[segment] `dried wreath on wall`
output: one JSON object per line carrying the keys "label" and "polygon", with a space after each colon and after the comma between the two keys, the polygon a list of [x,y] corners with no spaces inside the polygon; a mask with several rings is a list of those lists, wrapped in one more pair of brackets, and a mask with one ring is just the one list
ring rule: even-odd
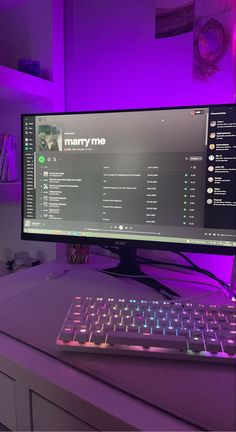
{"label": "dried wreath on wall", "polygon": [[226,28],[222,24],[218,19],[212,18],[206,19],[200,18],[196,24],[195,30],[194,41],[194,78],[202,80],[206,80],[216,73],[219,69],[219,63],[227,51],[229,44],[230,39],[230,35]]}

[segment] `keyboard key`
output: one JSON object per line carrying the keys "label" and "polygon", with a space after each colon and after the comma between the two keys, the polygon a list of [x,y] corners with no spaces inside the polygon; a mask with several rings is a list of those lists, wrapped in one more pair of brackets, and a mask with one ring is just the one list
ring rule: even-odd
{"label": "keyboard key", "polygon": [[164,301],[162,305],[163,310],[167,310],[171,309],[171,303],[170,302],[166,302]]}
{"label": "keyboard key", "polygon": [[132,324],[132,320],[133,321],[131,316],[129,315],[125,316],[124,315],[123,322],[124,324],[128,325]]}
{"label": "keyboard key", "polygon": [[157,324],[157,320],[154,318],[147,318],[146,323],[148,324],[146,325],[152,326],[156,326]]}
{"label": "keyboard key", "polygon": [[161,327],[153,327],[152,329],[152,333],[155,334],[159,334],[163,335],[163,328]]}
{"label": "keyboard key", "polygon": [[101,331],[103,327],[102,323],[98,322],[99,323],[92,323],[90,327],[91,330],[94,331]]}
{"label": "keyboard key", "polygon": [[218,322],[221,323],[227,322],[227,316],[223,314],[219,314],[219,316],[217,318]]}
{"label": "keyboard key", "polygon": [[68,324],[73,325],[75,329],[76,328],[83,326],[81,325],[86,325],[86,323],[83,319],[82,321],[80,320],[74,319],[76,320],[68,320]]}
{"label": "keyboard key", "polygon": [[222,342],[222,343],[224,351],[229,354],[236,354],[236,340],[234,339],[227,339]]}
{"label": "keyboard key", "polygon": [[172,310],[172,311],[169,312],[168,315],[171,320],[178,319],[178,313],[177,312]]}
{"label": "keyboard key", "polygon": [[175,328],[178,329],[180,325],[180,321],[179,320],[175,318],[176,319],[170,320],[170,326]]}
{"label": "keyboard key", "polygon": [[202,337],[202,332],[199,330],[192,330],[190,331],[191,337]]}
{"label": "keyboard key", "polygon": [[233,330],[233,325],[232,327],[231,323],[221,323],[221,330],[224,330],[229,331]]}
{"label": "keyboard key", "polygon": [[183,323],[185,328],[193,329],[194,323],[190,320],[185,320]]}
{"label": "keyboard key", "polygon": [[159,319],[157,320],[166,319],[166,312],[162,312],[164,311],[160,312],[158,311],[157,310],[156,317]]}
{"label": "keyboard key", "polygon": [[78,331],[77,332],[75,336],[75,341],[79,342],[80,343],[84,343],[89,341],[90,333],[88,330],[82,329]]}
{"label": "keyboard key", "polygon": [[194,305],[191,303],[187,303],[186,305],[185,303],[184,310],[187,311],[193,311],[194,309]]}
{"label": "keyboard key", "polygon": [[136,318],[138,317],[134,318],[133,322],[138,325],[141,325],[145,323],[145,318],[143,317]]}
{"label": "keyboard key", "polygon": [[184,320],[187,319],[185,320],[189,319],[189,313],[185,311],[179,313],[179,318],[182,320]]}
{"label": "keyboard key", "polygon": [[103,326],[104,331],[108,331],[106,332],[110,331],[113,331],[114,329],[114,324],[112,323],[105,323]]}
{"label": "keyboard key", "polygon": [[178,331],[178,335],[181,336],[183,336],[188,338],[189,336],[189,330],[187,329],[181,329]]}
{"label": "keyboard key", "polygon": [[139,309],[138,310],[134,310],[133,315],[135,317],[142,317],[143,315],[142,311]]}
{"label": "keyboard key", "polygon": [[99,322],[106,323],[107,321],[107,314],[103,313],[99,315]]}
{"label": "keyboard key", "polygon": [[111,323],[116,324],[120,323],[121,321],[121,316],[116,314],[116,315],[111,316]]}
{"label": "keyboard key", "polygon": [[199,312],[195,311],[192,315],[193,319],[196,320],[201,320],[202,316],[203,315]]}
{"label": "keyboard key", "polygon": [[82,321],[86,319],[86,314],[82,312],[73,312],[69,313],[69,314],[67,319],[70,320],[77,320]]}
{"label": "keyboard key", "polygon": [[61,331],[60,335],[60,339],[65,342],[67,342],[72,341],[74,336],[75,330],[73,327],[68,327],[70,326],[66,327]]}
{"label": "keyboard key", "polygon": [[180,302],[174,302],[172,305],[174,310],[178,311],[182,311],[183,309],[182,303]]}
{"label": "keyboard key", "polygon": [[195,310],[201,312],[205,312],[206,310],[206,305],[197,305],[195,308]]}
{"label": "keyboard key", "polygon": [[[138,333],[139,326],[135,324],[131,325],[129,325],[128,328],[128,332],[133,332]],[[120,331],[120,329],[118,327],[117,325],[116,330]]]}
{"label": "keyboard key", "polygon": [[77,304],[75,303],[71,305],[71,311],[77,311],[77,312],[81,311],[85,311],[87,306],[83,304]]}
{"label": "keyboard key", "polygon": [[91,323],[93,323],[98,322],[99,318],[98,314],[96,314],[92,313],[92,314],[87,315],[87,321]]}
{"label": "keyboard key", "polygon": [[205,316],[205,319],[208,323],[216,321],[215,320],[215,316],[213,314],[209,314]]}
{"label": "keyboard key", "polygon": [[176,329],[171,328],[167,328],[165,331],[165,334],[168,335],[172,335],[176,336]]}
{"label": "keyboard key", "polygon": [[141,334],[127,333],[109,332],[107,336],[106,342],[110,344],[121,345],[137,345],[147,347],[161,347],[177,349],[182,350],[187,350],[187,345],[186,338],[182,336],[166,336],[155,334],[145,336]]}
{"label": "keyboard key", "polygon": [[218,323],[212,322],[213,323],[208,323],[208,329],[211,330],[220,330],[220,325]]}
{"label": "keyboard key", "polygon": [[207,339],[205,343],[206,345],[206,351],[208,351],[212,353],[222,352],[222,348],[219,340],[213,338],[211,339]]}
{"label": "keyboard key", "polygon": [[206,329],[206,323],[204,321],[200,321],[195,324],[195,325],[197,329],[203,329],[201,330]]}
{"label": "keyboard key", "polygon": [[88,306],[87,311],[89,313],[97,313],[97,311],[98,309],[96,304],[95,304]]}
{"label": "keyboard key", "polygon": [[105,333],[104,333],[100,331],[94,331],[96,332],[92,332],[90,340],[90,342],[97,343],[97,344],[104,343],[105,341]]}
{"label": "keyboard key", "polygon": [[75,297],[74,303],[77,305],[84,303],[83,302],[82,298],[80,297]]}
{"label": "keyboard key", "polygon": [[214,305],[209,305],[211,306],[207,306],[207,310],[211,312],[218,312],[219,308],[218,310],[218,306]]}
{"label": "keyboard key", "polygon": [[233,339],[235,338],[235,334],[229,331],[225,330],[226,331],[220,331],[216,332],[217,335],[219,339],[225,340],[226,339]]}
{"label": "keyboard key", "polygon": [[189,349],[193,351],[200,352],[200,351],[204,351],[205,349],[203,341],[204,340],[200,337],[193,337],[195,338],[190,338],[188,341],[189,345]]}
{"label": "keyboard key", "polygon": [[144,317],[147,318],[154,318],[155,316],[154,312],[152,311],[145,311],[144,313]]}
{"label": "keyboard key", "polygon": [[143,326],[140,326],[140,333],[150,333],[150,329],[149,326],[145,325],[141,325]]}
{"label": "keyboard key", "polygon": [[234,305],[230,306],[232,305],[224,305],[220,306],[220,311],[223,313],[232,314],[236,314],[236,307]]}
{"label": "keyboard key", "polygon": [[212,338],[214,339],[216,334],[213,330],[209,330],[207,331],[203,331],[204,338],[207,339],[212,339]]}
{"label": "keyboard key", "polygon": [[123,324],[119,324],[117,325],[116,326],[116,331],[123,331],[121,332],[126,331],[126,326]]}
{"label": "keyboard key", "polygon": [[77,327],[77,331],[81,331],[81,329],[83,333],[85,330],[89,330],[89,325],[87,324],[79,324]]}

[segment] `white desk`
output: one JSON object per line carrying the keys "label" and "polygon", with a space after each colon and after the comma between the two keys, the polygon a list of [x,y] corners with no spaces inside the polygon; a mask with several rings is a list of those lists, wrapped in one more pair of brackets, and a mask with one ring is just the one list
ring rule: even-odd
{"label": "white desk", "polygon": [[[12,430],[136,430],[168,431],[203,430],[160,409],[155,408],[119,390],[101,382],[11,338],[0,333],[0,422]],[[60,263],[46,263],[46,264],[8,276],[0,278],[0,302],[21,296],[25,293],[37,293],[42,289],[48,289],[58,287],[58,293],[63,289],[69,290],[73,286],[78,288],[78,294],[101,294],[105,295],[112,292],[113,296],[119,296],[154,299],[158,297],[152,289],[136,283],[127,283],[94,271],[90,265],[72,266],[66,276],[58,279],[46,281],[47,274],[66,268]],[[218,375],[218,392],[213,390],[215,385],[209,375],[209,387],[213,393],[211,397],[207,391],[201,396],[206,398],[203,410],[194,409],[197,414],[200,424],[219,424],[218,430],[234,430],[236,425],[235,413],[233,408],[236,401],[236,388],[232,381],[235,377],[231,370],[222,372],[219,364],[211,367],[210,371]],[[181,386],[181,373],[187,381],[187,373],[183,367],[179,378],[180,369],[181,365],[176,365],[174,361],[169,376],[173,383],[173,398],[178,397],[177,386]],[[206,372],[204,364],[194,364],[197,380],[206,380]],[[137,364],[132,368],[123,364],[123,368],[128,373],[139,373],[139,369]],[[153,371],[153,380],[158,371],[158,367],[163,368],[163,364],[156,360],[156,367]],[[104,265],[104,259],[99,257],[95,259],[97,268]],[[194,283],[188,290],[188,295],[194,293]],[[184,280],[185,275],[178,275],[178,279]],[[179,291],[183,290],[184,282],[181,282]],[[168,277],[166,272],[161,271],[160,275]],[[182,417],[189,417],[186,404],[186,413]],[[169,285],[174,288],[174,282]],[[214,296],[209,297],[213,302]],[[157,386],[157,381],[152,383]],[[165,389],[163,385],[163,394]]]}

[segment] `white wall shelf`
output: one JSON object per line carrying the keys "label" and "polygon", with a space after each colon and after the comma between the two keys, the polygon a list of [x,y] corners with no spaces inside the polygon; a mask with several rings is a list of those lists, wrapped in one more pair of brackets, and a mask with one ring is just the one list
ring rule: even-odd
{"label": "white wall shelf", "polygon": [[[21,166],[20,162],[21,156],[21,114],[29,113],[56,112],[64,110],[64,0],[0,0],[0,57],[1,61],[0,68],[0,133],[12,134],[16,137],[17,169],[20,177]],[[22,250],[32,252],[35,248],[33,242],[21,242],[20,237],[20,225],[21,211],[20,207],[21,197],[21,182],[6,183],[0,182],[0,259],[5,259],[8,255]],[[19,58],[25,58],[40,61],[42,77],[38,77],[22,72],[17,69]],[[55,245],[40,245],[42,254],[52,260],[55,256]]]}
{"label": "white wall shelf", "polygon": [[54,96],[55,90],[55,83],[38,77],[36,77],[8,67],[0,65],[0,84],[1,104],[8,101],[13,102],[19,103],[20,101],[24,102],[29,102],[35,100],[35,98],[47,99],[52,100]]}

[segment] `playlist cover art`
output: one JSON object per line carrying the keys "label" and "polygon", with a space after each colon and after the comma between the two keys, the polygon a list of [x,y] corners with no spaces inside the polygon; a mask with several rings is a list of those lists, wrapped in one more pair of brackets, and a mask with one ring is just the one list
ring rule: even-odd
{"label": "playlist cover art", "polygon": [[60,126],[48,124],[43,124],[45,125],[39,125],[38,128],[38,150],[41,151],[45,152],[50,151],[62,151],[62,129]]}

